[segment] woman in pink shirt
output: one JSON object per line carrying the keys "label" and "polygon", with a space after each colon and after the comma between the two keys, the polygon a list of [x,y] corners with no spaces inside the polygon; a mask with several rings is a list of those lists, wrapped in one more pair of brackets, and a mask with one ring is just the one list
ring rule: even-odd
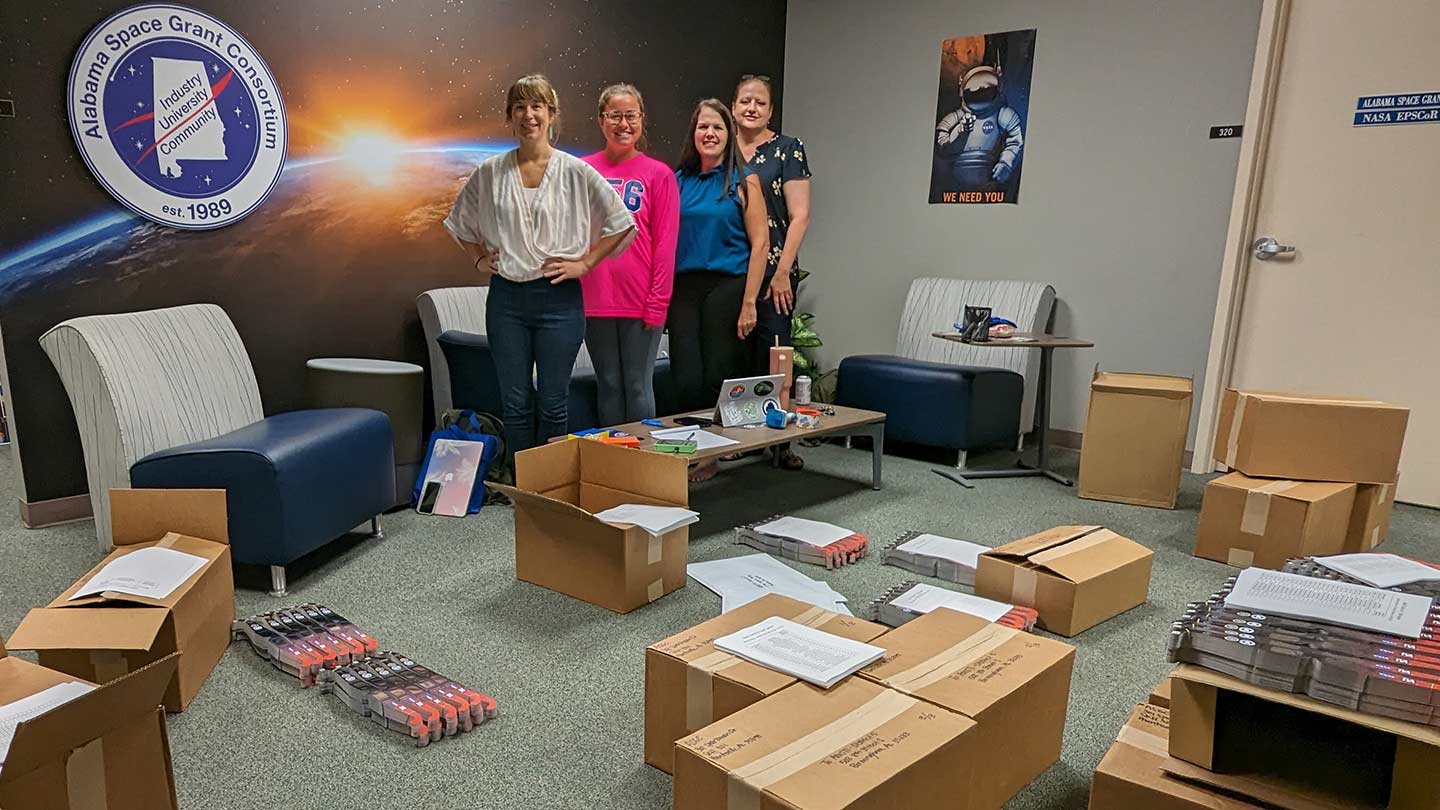
{"label": "woman in pink shirt", "polygon": [[598,417],[602,425],[613,425],[655,417],[656,411],[652,379],[658,348],[672,292],[679,217],[678,185],[672,169],[639,151],[644,144],[644,110],[642,94],[631,84],[615,84],[604,89],[600,95],[598,120],[606,141],[605,149],[582,158],[610,183],[634,218],[638,232],[635,241],[623,255],[605,259],[581,279],[587,321],[585,342],[598,379]]}

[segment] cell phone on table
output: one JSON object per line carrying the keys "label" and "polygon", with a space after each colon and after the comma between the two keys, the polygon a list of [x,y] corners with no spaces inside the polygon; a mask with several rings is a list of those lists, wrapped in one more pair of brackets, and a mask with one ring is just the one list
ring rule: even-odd
{"label": "cell phone on table", "polygon": [[714,423],[714,419],[707,417],[690,415],[678,417],[674,420],[677,425],[704,427],[711,427]]}
{"label": "cell phone on table", "polygon": [[421,514],[433,514],[435,506],[443,486],[441,482],[437,480],[426,482],[419,502],[416,507],[416,511]]}

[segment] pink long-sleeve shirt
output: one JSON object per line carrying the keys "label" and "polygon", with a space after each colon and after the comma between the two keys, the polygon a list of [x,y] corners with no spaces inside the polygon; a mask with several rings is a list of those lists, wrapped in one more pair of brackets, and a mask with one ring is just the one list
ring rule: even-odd
{"label": "pink long-sleeve shirt", "polygon": [[657,327],[664,325],[672,293],[679,221],[679,199],[677,182],[672,169],[655,159],[641,153],[619,164],[611,163],[603,151],[582,157],[610,183],[634,218],[637,230],[636,239],[623,254],[605,259],[581,279],[587,317],[641,318],[648,326]]}

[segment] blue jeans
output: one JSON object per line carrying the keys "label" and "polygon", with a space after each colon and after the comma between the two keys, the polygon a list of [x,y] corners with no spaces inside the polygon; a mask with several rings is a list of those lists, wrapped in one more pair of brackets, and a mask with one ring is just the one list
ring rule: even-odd
{"label": "blue jeans", "polygon": [[486,324],[501,393],[502,415],[508,448],[512,453],[532,447],[568,432],[568,391],[571,374],[585,333],[585,316],[580,282],[571,280],[554,286],[547,278],[518,284],[496,275],[492,277],[487,301]]}
{"label": "blue jeans", "polygon": [[610,426],[656,417],[653,377],[662,330],[646,328],[644,322],[637,318],[591,317],[587,319],[586,345],[593,365],[597,381],[598,416],[601,425]]}

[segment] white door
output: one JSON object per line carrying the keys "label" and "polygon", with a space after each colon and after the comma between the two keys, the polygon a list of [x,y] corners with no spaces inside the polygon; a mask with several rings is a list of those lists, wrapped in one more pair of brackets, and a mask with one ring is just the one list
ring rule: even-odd
{"label": "white door", "polygon": [[1230,384],[1236,387],[1359,395],[1411,407],[1397,499],[1440,506],[1440,119],[1440,1],[1412,0],[1366,3],[1349,0],[1302,0],[1291,4],[1283,34],[1269,143],[1264,145],[1254,227],[1247,242],[1268,236],[1295,249],[1294,256],[1247,260]]}

